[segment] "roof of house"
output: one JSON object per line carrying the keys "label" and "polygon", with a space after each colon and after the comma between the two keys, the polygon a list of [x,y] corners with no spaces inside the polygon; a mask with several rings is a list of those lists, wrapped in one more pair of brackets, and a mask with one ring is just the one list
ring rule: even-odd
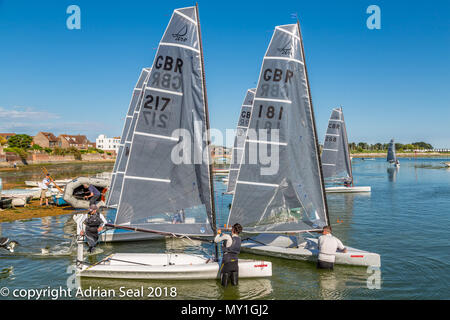
{"label": "roof of house", "polygon": [[51,142],[57,142],[58,140],[54,134],[49,132],[39,132],[43,135]]}
{"label": "roof of house", "polygon": [[61,134],[59,137],[63,138],[72,144],[92,144],[87,138],[85,135],[73,135]]}
{"label": "roof of house", "polygon": [[0,133],[0,136],[5,137],[9,136],[13,136],[17,134],[14,133]]}

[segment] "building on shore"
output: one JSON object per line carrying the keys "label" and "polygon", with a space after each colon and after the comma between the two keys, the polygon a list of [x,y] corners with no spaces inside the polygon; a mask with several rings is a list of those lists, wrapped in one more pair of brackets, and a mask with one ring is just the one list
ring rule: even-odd
{"label": "building on shore", "polygon": [[119,137],[108,138],[105,134],[100,134],[96,139],[96,144],[97,148],[106,152],[110,152],[116,154],[118,153],[121,138]]}
{"label": "building on shore", "polygon": [[60,134],[58,137],[58,141],[59,145],[57,145],[61,148],[67,148],[74,147],[80,150],[85,150],[89,148],[95,148],[96,144],[89,141],[85,135],[76,135]]}
{"label": "building on shore", "polygon": [[44,148],[52,148],[52,149],[58,146],[58,139],[53,133],[47,132],[38,132],[33,138],[32,144],[38,145]]}

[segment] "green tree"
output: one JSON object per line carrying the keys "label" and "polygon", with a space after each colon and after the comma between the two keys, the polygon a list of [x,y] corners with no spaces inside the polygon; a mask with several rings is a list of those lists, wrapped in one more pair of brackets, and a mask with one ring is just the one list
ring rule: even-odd
{"label": "green tree", "polygon": [[13,148],[19,148],[25,150],[29,149],[33,140],[33,137],[30,136],[25,134],[20,134],[12,136],[8,139],[8,145]]}
{"label": "green tree", "polygon": [[413,142],[412,144],[416,146],[418,147],[416,148],[423,149],[433,149],[433,146],[430,144],[423,142]]}
{"label": "green tree", "polygon": [[45,149],[43,148],[39,145],[38,144],[34,144],[31,148],[33,150],[41,151]]}

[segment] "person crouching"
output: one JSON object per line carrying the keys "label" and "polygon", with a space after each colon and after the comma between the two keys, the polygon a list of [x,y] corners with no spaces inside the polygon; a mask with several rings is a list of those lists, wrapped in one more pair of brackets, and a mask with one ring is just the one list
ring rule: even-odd
{"label": "person crouching", "polygon": [[217,235],[214,240],[217,243],[224,241],[223,246],[222,244],[223,250],[222,264],[220,269],[221,281],[222,286],[226,287],[231,279],[231,284],[234,286],[238,285],[239,270],[238,261],[238,256],[240,252],[241,246],[241,239],[239,235],[242,231],[242,226],[237,223],[232,226],[232,235],[223,234],[219,228]]}
{"label": "person crouching", "polygon": [[103,227],[107,222],[103,215],[98,212],[98,208],[95,204],[91,204],[88,213],[83,215],[81,219],[78,222],[78,227],[80,231],[80,235],[85,237],[89,248],[88,252],[92,253],[98,243],[99,233],[103,228]]}

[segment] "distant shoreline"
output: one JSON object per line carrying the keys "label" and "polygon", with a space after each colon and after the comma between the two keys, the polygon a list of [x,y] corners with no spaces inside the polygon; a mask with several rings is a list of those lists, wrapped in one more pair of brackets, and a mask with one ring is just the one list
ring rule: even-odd
{"label": "distant shoreline", "polygon": [[70,164],[87,164],[104,163],[108,163],[115,162],[115,159],[106,159],[102,160],[85,160],[63,161],[58,161],[43,163],[36,163],[25,165],[23,163],[17,162],[17,165],[18,169],[13,168],[11,163],[9,162],[5,162],[1,164],[0,165],[0,172],[7,171],[21,170],[21,169],[37,167],[50,167],[55,165]]}
{"label": "distant shoreline", "polygon": [[[425,152],[423,153],[398,153],[395,155],[399,158],[405,157],[409,158],[413,157],[422,158],[436,157],[445,158],[450,158],[450,153]],[[387,153],[351,153],[350,156],[354,158],[385,158],[387,157]]]}

